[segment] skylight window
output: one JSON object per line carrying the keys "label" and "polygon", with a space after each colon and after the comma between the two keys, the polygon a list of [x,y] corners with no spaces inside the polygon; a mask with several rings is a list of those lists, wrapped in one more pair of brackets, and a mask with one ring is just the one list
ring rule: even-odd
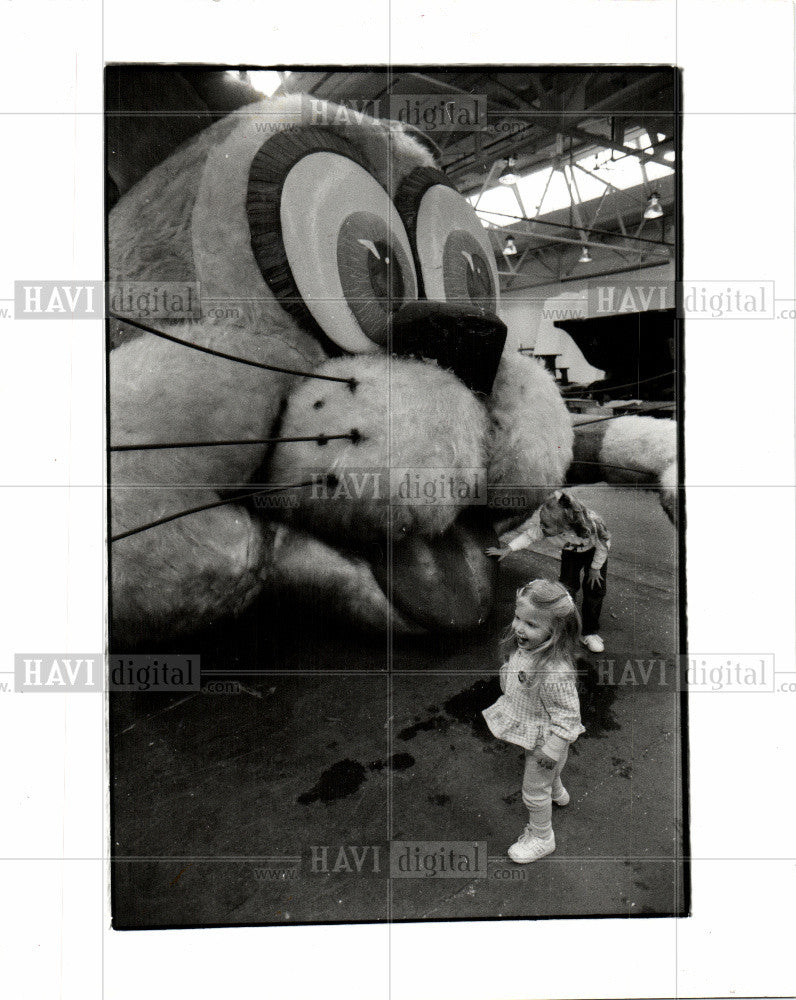
{"label": "skylight window", "polygon": [[[561,169],[545,166],[519,178],[517,188],[526,213],[529,218],[541,217],[570,206],[572,201],[563,170],[571,183],[576,201],[587,202],[601,197],[608,183],[621,191],[642,185],[644,179],[638,157],[608,149],[593,149],[574,158],[574,167],[563,159]],[[520,213],[513,187],[497,184],[480,196],[476,193],[469,197],[482,220],[501,227],[510,224]],[[672,174],[674,168],[647,160],[645,167],[647,178],[650,182]],[[650,149],[652,145],[646,131],[640,130],[626,138],[626,143],[642,150]],[[666,159],[673,162],[674,155],[665,154]],[[639,204],[643,205],[646,197],[639,197]]]}
{"label": "skylight window", "polygon": [[252,87],[265,97],[270,97],[277,91],[287,77],[291,75],[289,71],[266,71],[252,70],[246,71],[242,74],[236,70],[229,70],[228,74],[236,79],[246,79]]}
{"label": "skylight window", "polygon": [[249,78],[252,86],[266,97],[272,96],[290,74],[289,72],[265,71],[249,71]]}

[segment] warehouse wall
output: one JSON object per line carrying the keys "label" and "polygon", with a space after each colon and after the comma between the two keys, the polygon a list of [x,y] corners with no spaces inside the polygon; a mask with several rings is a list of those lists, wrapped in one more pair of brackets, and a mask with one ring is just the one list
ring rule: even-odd
{"label": "warehouse wall", "polygon": [[[578,382],[590,382],[602,377],[602,372],[588,364],[570,336],[553,325],[556,320],[568,318],[591,318],[605,313],[600,311],[601,306],[615,312],[674,307],[674,265],[670,264],[603,278],[552,284],[522,291],[502,293],[499,314],[509,329],[506,350],[513,351],[520,347],[534,347],[537,353],[560,353],[559,366],[568,367],[570,380]],[[606,286],[601,303],[595,293],[588,290],[596,284]]]}

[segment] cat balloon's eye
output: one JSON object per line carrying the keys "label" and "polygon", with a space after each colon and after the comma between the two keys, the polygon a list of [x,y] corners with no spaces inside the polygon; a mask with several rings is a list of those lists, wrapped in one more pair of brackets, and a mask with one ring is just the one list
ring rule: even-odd
{"label": "cat balloon's eye", "polygon": [[[310,146],[285,164],[278,195],[278,216],[274,217],[275,189],[262,184],[262,199],[253,201],[250,179],[249,217],[255,256],[268,283],[286,309],[303,321],[304,325],[317,328],[338,348],[351,353],[375,352],[387,346],[392,314],[406,302],[416,300],[418,292],[410,242],[403,224],[387,192],[363,164],[336,149],[346,148],[341,138],[332,135],[323,142],[336,148],[314,149]],[[257,208],[266,200],[277,236],[256,240]],[[263,148],[274,153],[273,139]]]}
{"label": "cat balloon's eye", "polygon": [[417,292],[408,244],[404,233],[405,244],[394,228],[395,219],[388,222],[373,212],[357,212],[350,214],[340,225],[337,242],[337,272],[346,301],[364,333],[374,342],[383,346],[387,345],[391,315],[409,299],[416,299]]}
{"label": "cat balloon's eye", "polygon": [[418,298],[408,235],[388,195],[375,178],[356,162],[328,152],[318,152],[305,157],[292,168],[285,180],[280,208],[284,245],[293,275],[302,297],[319,324],[339,346],[350,352],[374,351],[387,343],[391,314],[408,300]]}
{"label": "cat balloon's eye", "polygon": [[495,312],[498,300],[498,277],[494,251],[489,238],[471,205],[452,186],[442,173],[430,168],[418,168],[403,181],[396,198],[396,203],[409,231],[413,234],[415,251],[426,296],[433,300],[441,300],[469,307],[474,305],[486,311]]}

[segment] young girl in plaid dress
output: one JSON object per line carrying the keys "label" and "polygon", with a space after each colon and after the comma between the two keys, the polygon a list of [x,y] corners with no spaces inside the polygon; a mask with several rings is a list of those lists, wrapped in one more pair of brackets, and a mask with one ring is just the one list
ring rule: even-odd
{"label": "young girl in plaid dress", "polygon": [[573,655],[580,632],[580,618],[569,590],[558,583],[537,578],[518,590],[510,638],[513,650],[499,671],[503,695],[482,714],[495,737],[522,746],[526,750],[522,794],[523,801],[529,812],[529,821],[519,838],[508,850],[508,856],[517,863],[533,862],[553,852],[556,846],[552,826],[552,802],[564,807],[571,799],[560,778],[570,745],[584,730],[581,720]]}

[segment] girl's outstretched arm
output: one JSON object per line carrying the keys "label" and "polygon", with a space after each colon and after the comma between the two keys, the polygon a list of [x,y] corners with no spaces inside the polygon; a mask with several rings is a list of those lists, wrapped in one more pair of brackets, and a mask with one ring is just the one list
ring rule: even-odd
{"label": "girl's outstretched arm", "polygon": [[501,546],[510,552],[529,548],[534,544],[540,541],[545,537],[541,529],[540,520],[540,509],[537,509],[534,514],[514,531],[501,537]]}
{"label": "girl's outstretched arm", "polygon": [[486,555],[496,557],[501,560],[511,553],[512,550],[507,546],[498,547],[492,546],[486,548],[484,551]]}

